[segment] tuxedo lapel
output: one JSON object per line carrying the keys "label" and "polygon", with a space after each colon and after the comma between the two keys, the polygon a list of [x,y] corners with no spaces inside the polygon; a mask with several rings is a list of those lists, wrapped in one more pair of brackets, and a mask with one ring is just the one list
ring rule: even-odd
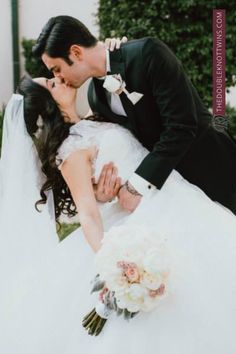
{"label": "tuxedo lapel", "polygon": [[105,105],[107,105],[107,99],[105,93],[105,91],[103,87],[104,80],[100,80],[95,78],[93,79],[95,90],[95,92],[97,97],[96,97],[99,102]]}
{"label": "tuxedo lapel", "polygon": [[120,95],[120,98],[125,111],[127,115],[127,122],[126,127],[129,129],[136,135],[137,133],[135,119],[135,111],[132,102],[129,100],[124,92],[123,91]]}
{"label": "tuxedo lapel", "polygon": [[[127,84],[127,79],[125,69],[125,63],[123,59],[121,49],[119,49],[112,52],[111,51],[109,52],[110,56],[110,64],[111,70],[110,75],[116,74],[120,74],[122,78],[126,83],[126,88],[129,92],[129,88]],[[135,110],[131,101],[129,100],[124,92],[120,93],[120,98],[125,111],[127,115],[125,126],[129,129],[135,134],[136,133],[135,114]]]}
{"label": "tuxedo lapel", "polygon": [[110,60],[110,64],[111,70],[110,74],[120,74],[123,80],[126,81],[125,70],[125,64],[122,57],[121,50],[119,49],[112,52],[111,51],[109,52]]}

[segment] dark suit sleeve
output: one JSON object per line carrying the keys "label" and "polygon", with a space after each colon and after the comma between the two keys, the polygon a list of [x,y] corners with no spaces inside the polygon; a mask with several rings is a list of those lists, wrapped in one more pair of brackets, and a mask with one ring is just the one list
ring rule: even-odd
{"label": "dark suit sleeve", "polygon": [[160,113],[162,131],[159,139],[154,146],[153,151],[149,153],[139,166],[135,172],[142,177],[160,189],[171,172],[183,157],[196,137],[198,123],[195,105],[192,95],[191,84],[186,75],[180,62],[169,48],[163,43],[154,39],[149,39],[143,48],[143,56],[144,74],[146,78],[148,87],[155,100],[158,109]]}

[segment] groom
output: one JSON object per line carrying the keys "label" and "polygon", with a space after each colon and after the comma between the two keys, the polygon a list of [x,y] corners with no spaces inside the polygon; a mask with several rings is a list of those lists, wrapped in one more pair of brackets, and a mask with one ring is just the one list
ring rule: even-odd
{"label": "groom", "polygon": [[[226,130],[217,131],[212,124],[212,116],[202,102],[191,82],[186,75],[181,63],[169,48],[161,40],[149,37],[137,40],[129,41],[113,52],[106,50],[103,43],[99,42],[80,21],[72,17],[66,16],[59,16],[50,19],[43,29],[33,50],[35,55],[41,57],[46,66],[55,76],[68,85],[78,88],[89,78],[94,77],[89,86],[88,99],[92,111],[98,113],[109,121],[120,124],[129,129],[150,152],[144,159],[130,178],[120,190],[119,195],[120,204],[129,211],[135,210],[142,196],[162,187],[172,170],[176,170],[190,182],[200,187],[212,200],[217,201],[230,209],[236,214],[236,142]],[[127,92],[121,90],[124,85]],[[111,182],[108,178],[107,183]]]}

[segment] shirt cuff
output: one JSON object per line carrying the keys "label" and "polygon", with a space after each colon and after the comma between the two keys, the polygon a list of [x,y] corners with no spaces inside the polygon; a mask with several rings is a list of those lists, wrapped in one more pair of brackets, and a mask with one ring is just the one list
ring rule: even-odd
{"label": "shirt cuff", "polygon": [[128,180],[131,185],[143,196],[149,194],[154,191],[156,191],[158,190],[156,186],[152,184],[137,174],[135,172]]}

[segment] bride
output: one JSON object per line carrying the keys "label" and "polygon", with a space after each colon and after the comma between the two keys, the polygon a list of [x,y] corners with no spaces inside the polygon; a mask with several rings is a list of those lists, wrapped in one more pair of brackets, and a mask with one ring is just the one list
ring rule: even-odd
{"label": "bride", "polygon": [[[102,117],[94,115],[82,120],[75,112],[75,89],[44,78],[33,79],[25,78],[20,84],[19,95],[14,95],[9,103],[4,122],[3,154],[1,164],[1,192],[3,197],[0,202],[1,218],[1,289],[0,349],[6,354],[60,354],[89,353],[140,354],[158,352],[166,354],[202,354],[235,353],[236,347],[235,341],[236,311],[235,301],[236,289],[236,217],[230,210],[209,199],[203,191],[183,178],[177,171],[173,170],[161,190],[145,195],[133,213],[124,212],[120,207],[117,198],[101,207],[96,201],[92,181],[96,184],[104,164],[113,161],[117,167],[123,184],[133,172],[148,152],[129,131],[119,125],[103,121]],[[93,261],[95,252],[99,250],[104,232],[113,226],[124,223],[143,226],[165,236],[173,253],[172,263],[171,292],[156,310],[150,313],[141,313],[128,322],[114,315],[107,322],[102,333],[97,337],[90,336],[81,325],[82,318],[94,305],[94,300],[90,294],[90,282],[96,273]],[[72,216],[77,212],[82,226],[61,242],[56,241],[56,231],[53,225],[53,215],[57,221],[62,212]],[[36,134],[37,154],[29,139]],[[38,209],[43,208],[42,213],[37,213],[33,205],[33,199]],[[43,125],[37,130],[39,115]],[[20,138],[20,130],[24,131],[26,126],[27,131]],[[23,146],[28,144],[28,150],[23,152]]]}

